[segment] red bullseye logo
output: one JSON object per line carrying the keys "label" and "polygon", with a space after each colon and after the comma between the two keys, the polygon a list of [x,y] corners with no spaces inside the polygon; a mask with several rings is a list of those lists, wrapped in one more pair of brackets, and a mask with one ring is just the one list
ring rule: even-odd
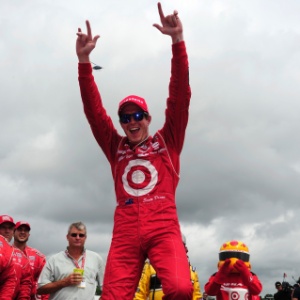
{"label": "red bullseye logo", "polygon": [[231,293],[231,300],[239,300],[240,296],[239,293],[234,291],[234,292]]}
{"label": "red bullseye logo", "polygon": [[155,186],[157,182],[158,178],[158,174],[156,168],[147,160],[138,159],[136,160],[131,160],[126,167],[123,174],[122,178],[123,186],[127,193],[133,196],[142,196],[147,194],[151,192],[151,191]]}

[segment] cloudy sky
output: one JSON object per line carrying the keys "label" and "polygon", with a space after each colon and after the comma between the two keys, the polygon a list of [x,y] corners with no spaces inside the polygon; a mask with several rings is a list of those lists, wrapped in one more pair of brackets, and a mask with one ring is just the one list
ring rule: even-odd
{"label": "cloudy sky", "polygon": [[[300,131],[300,37],[299,0],[257,0],[204,0],[166,1],[161,2],[166,15],[177,9],[182,20],[190,64],[190,80],[192,91],[189,125],[181,158],[181,179],[177,193],[178,211],[182,229],[186,236],[191,263],[197,267],[202,288],[217,266],[219,249],[223,242],[234,239],[245,241],[250,250],[252,269],[260,278],[264,287],[262,295],[275,292],[274,281],[282,280],[284,271],[290,283],[300,276],[299,262],[300,208],[300,140],[296,133]],[[0,190],[1,214],[9,214],[16,220],[27,220],[32,226],[30,244],[48,255],[62,250],[66,245],[65,236],[69,223],[80,220],[86,223],[88,228],[87,247],[100,253],[105,261],[110,242],[115,199],[110,167],[94,139],[83,113],[77,78],[77,61],[75,46],[77,27],[85,28],[85,19],[90,20],[94,34],[102,35],[90,59],[104,68],[93,72],[107,109],[120,131],[116,113],[118,102],[130,93],[139,94],[147,99],[153,119],[151,130],[152,135],[163,124],[170,72],[171,40],[151,25],[159,22],[156,1],[53,0],[1,1],[0,38],[1,93],[0,116]]]}

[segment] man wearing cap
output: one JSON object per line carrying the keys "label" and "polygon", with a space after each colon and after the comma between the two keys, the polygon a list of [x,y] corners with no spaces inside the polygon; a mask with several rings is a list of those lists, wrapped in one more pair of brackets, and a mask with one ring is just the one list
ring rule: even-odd
{"label": "man wearing cap", "polygon": [[287,288],[289,287],[289,284],[286,282],[285,281],[282,283],[278,281],[276,282],[275,283],[275,287],[277,290],[277,291],[274,295],[274,300],[291,300],[291,289]]}
{"label": "man wearing cap", "polygon": [[[17,300],[18,299],[30,300],[30,297],[32,286],[31,270],[30,266],[29,261],[25,255],[22,251],[14,247],[13,259],[12,259],[16,276],[16,287],[14,293],[13,299]],[[15,225],[14,221],[12,217],[7,215],[0,215],[0,234],[5,237],[6,240],[10,243],[12,239],[14,231]]]}
{"label": "man wearing cap", "polygon": [[31,300],[37,299],[41,299],[45,300],[48,299],[48,295],[43,295],[41,296],[36,294],[37,288],[37,282],[40,274],[46,262],[46,256],[36,249],[28,246],[27,242],[29,238],[31,228],[29,223],[24,221],[20,221],[16,223],[14,231],[14,241],[13,245],[24,253],[29,260],[32,274],[32,281]]}
{"label": "man wearing cap", "polygon": [[183,34],[183,27],[177,11],[165,17],[160,3],[158,3],[158,10],[162,26],[158,24],[153,25],[162,33],[171,37],[172,47],[171,76],[165,114],[166,118],[163,127],[152,136],[149,135],[149,127],[152,117],[145,100],[141,97],[132,94],[121,101],[118,108],[119,122],[126,136],[120,135],[107,114],[92,74],[92,68],[89,57],[91,52],[95,47],[99,36],[92,36],[90,22],[86,22],[87,34],[83,33],[79,27],[77,34],[76,51],[78,58],[79,84],[85,113],[95,138],[110,163],[114,182],[117,205],[115,210],[113,236],[106,266],[102,296],[101,300],[114,299],[133,299],[138,284],[145,260],[148,256],[162,283],[166,299],[190,300],[192,295],[192,287],[188,260],[182,242],[175,201],[176,189],[179,181],[180,161],[180,154],[183,147],[185,132],[188,120],[188,112],[191,94],[189,83],[188,59]]}
{"label": "man wearing cap", "polygon": [[12,246],[8,244],[7,240],[1,235],[0,236],[0,295],[1,299],[6,300],[11,300],[14,294],[17,282],[16,275],[14,268],[13,261],[13,250]]}

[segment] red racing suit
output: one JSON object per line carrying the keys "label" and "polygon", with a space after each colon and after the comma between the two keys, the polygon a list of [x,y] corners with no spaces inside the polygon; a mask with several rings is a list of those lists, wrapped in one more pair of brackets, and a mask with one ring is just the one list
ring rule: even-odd
{"label": "red racing suit", "polygon": [[37,295],[37,284],[39,276],[46,262],[46,256],[37,250],[37,249],[26,246],[24,250],[24,252],[28,259],[30,264],[32,276],[32,281],[31,300],[39,299],[46,300],[49,298],[49,295]]}
{"label": "red racing suit", "polygon": [[18,300],[30,300],[31,291],[32,287],[32,281],[31,270],[28,258],[25,255],[21,250],[15,247],[14,246],[14,250],[13,261],[17,279],[17,284],[13,299]]}
{"label": "red racing suit", "polygon": [[183,146],[188,117],[188,111],[191,94],[189,83],[188,62],[185,43],[182,41],[172,45],[172,56],[171,77],[169,87],[169,96],[167,100],[166,118],[164,125],[153,137],[149,136],[145,142],[132,149],[129,144],[127,138],[119,135],[106,111],[103,106],[101,97],[92,75],[92,69],[90,64],[79,63],[79,81],[85,113],[91,127],[94,136],[110,163],[115,189],[117,205],[114,216],[114,225],[112,241],[107,260],[101,299],[133,299],[140,277],[146,257],[150,259],[164,287],[165,294],[164,299],[173,299],[190,300],[192,293],[189,264],[182,240],[175,201],[175,192],[179,181],[180,161],[179,157]]}
{"label": "red racing suit", "polygon": [[15,288],[16,288],[17,280],[15,271],[13,263],[13,256],[14,250],[13,248],[6,240],[1,234],[0,237],[0,296],[1,300],[11,300],[14,294]]}
{"label": "red racing suit", "polygon": [[240,273],[230,273],[227,277],[226,281],[221,284],[216,283],[214,279],[216,274],[216,273],[211,276],[209,280],[205,285],[205,291],[208,295],[212,296],[216,296],[216,300],[259,300],[258,294],[259,295],[262,289],[262,285],[260,281],[256,275],[251,272],[251,275],[248,281],[246,282],[243,281]]}

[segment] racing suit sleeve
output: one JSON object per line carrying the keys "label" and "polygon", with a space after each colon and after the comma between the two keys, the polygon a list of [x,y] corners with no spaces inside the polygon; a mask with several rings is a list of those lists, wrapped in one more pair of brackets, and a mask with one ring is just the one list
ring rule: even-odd
{"label": "racing suit sleeve", "polygon": [[176,158],[181,152],[183,146],[186,128],[188,121],[190,99],[191,97],[191,91],[189,83],[189,71],[188,58],[184,41],[181,41],[172,45],[172,52],[173,56],[171,62],[171,76],[169,86],[169,95],[167,101],[167,107],[165,113],[166,118],[163,128],[159,131],[165,140],[176,170],[179,168],[179,161],[176,161],[172,155],[173,151]]}
{"label": "racing suit sleeve", "polygon": [[107,158],[110,163],[113,159],[112,155],[113,156],[116,152],[119,144],[122,138],[117,132],[110,117],[108,116],[106,111],[103,105],[100,93],[92,75],[92,68],[90,63],[78,63],[79,82],[81,95],[85,114],[87,118],[94,136],[97,142],[103,151]]}
{"label": "racing suit sleeve", "polygon": [[37,281],[39,276],[42,271],[44,266],[45,266],[46,262],[46,257],[42,256],[40,257],[39,258],[39,264],[36,270],[36,274],[33,286],[32,291],[32,300],[39,299],[44,300],[48,300],[50,295],[48,294],[38,295],[37,292],[38,283]]}
{"label": "racing suit sleeve", "polygon": [[14,266],[11,260],[12,259],[10,259],[7,265],[3,267],[1,274],[1,279],[0,290],[1,300],[11,300],[13,297],[15,290],[17,281]]}
{"label": "racing suit sleeve", "polygon": [[240,275],[244,285],[247,286],[248,289],[251,295],[259,295],[262,289],[262,285],[258,278],[254,273],[250,272],[246,265],[245,265],[243,261],[239,260],[237,260],[234,265],[234,268],[239,271]]}
{"label": "racing suit sleeve", "polygon": [[204,289],[207,294],[211,296],[216,296],[218,294],[221,285],[219,283],[215,282],[215,277],[216,273],[210,277],[208,282],[205,284],[205,288]]}
{"label": "racing suit sleeve", "polygon": [[226,259],[224,263],[216,273],[210,277],[209,281],[205,286],[205,291],[209,294],[207,295],[215,296],[220,290],[221,284],[224,283],[227,279],[227,278],[233,269],[230,259]]}
{"label": "racing suit sleeve", "polygon": [[191,266],[191,278],[193,285],[193,291],[192,300],[198,300],[202,298],[201,288],[200,287],[200,283],[198,278],[198,274],[195,269]]}
{"label": "racing suit sleeve", "polygon": [[137,290],[135,294],[134,300],[144,300],[148,299],[149,294],[150,290],[149,287],[150,289],[150,265],[147,261],[144,266],[140,280],[138,286]]}

